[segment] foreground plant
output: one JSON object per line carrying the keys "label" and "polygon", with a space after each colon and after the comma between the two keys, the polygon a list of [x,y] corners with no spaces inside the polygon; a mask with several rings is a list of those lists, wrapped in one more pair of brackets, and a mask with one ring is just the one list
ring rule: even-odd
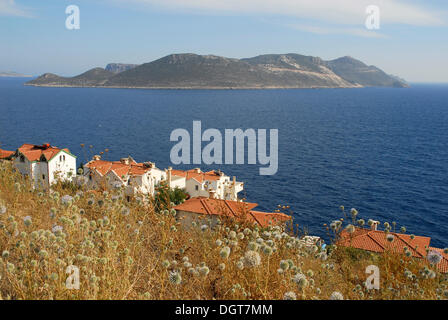
{"label": "foreground plant", "polygon": [[[305,242],[294,234],[275,226],[264,229],[251,225],[237,224],[231,221],[223,221],[215,228],[210,228],[207,220],[199,221],[186,230],[181,227],[169,199],[164,202],[159,198],[156,205],[153,199],[142,196],[129,202],[120,189],[101,192],[93,192],[65,186],[57,186],[50,192],[31,189],[30,184],[11,168],[10,164],[3,162],[0,166],[0,293],[2,299],[289,299],[446,299],[448,295],[447,280],[429,263],[436,263],[439,257],[430,255],[427,267],[405,255],[380,256],[347,248],[331,246],[325,249]],[[365,267],[374,263],[382,270],[388,269],[388,274],[382,273],[380,290],[368,290],[365,286]],[[339,223],[334,223],[334,230],[343,228]]]}

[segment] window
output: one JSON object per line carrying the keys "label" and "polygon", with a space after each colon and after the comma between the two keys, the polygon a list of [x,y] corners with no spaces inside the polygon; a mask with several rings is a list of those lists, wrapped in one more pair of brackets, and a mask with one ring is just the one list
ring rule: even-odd
{"label": "window", "polygon": [[199,190],[199,186],[197,185],[195,185],[195,190],[198,191]]}
{"label": "window", "polygon": [[44,181],[45,179],[45,175],[43,173],[42,178]]}
{"label": "window", "polygon": [[25,162],[25,158],[22,154],[20,157],[20,162]]}

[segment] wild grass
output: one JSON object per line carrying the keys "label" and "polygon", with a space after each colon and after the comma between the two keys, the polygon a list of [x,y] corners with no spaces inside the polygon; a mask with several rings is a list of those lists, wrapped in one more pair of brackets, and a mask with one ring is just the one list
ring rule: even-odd
{"label": "wild grass", "polygon": [[[172,208],[154,210],[154,200],[141,196],[128,203],[120,190],[92,192],[61,184],[55,186],[51,192],[33,190],[29,182],[13,170],[9,162],[1,162],[0,170],[0,298],[6,299],[330,299],[447,299],[448,294],[446,277],[423,261],[418,261],[400,254],[375,255],[367,252],[333,246],[326,252],[315,246],[306,246],[293,234],[285,232],[276,226],[265,229],[224,221],[215,229],[208,228],[206,219],[183,230]],[[368,289],[364,285],[367,275],[364,270],[371,264],[377,265],[381,273],[380,290]],[[79,289],[69,289],[73,279],[71,265],[79,269]],[[427,276],[426,268],[435,274]]]}

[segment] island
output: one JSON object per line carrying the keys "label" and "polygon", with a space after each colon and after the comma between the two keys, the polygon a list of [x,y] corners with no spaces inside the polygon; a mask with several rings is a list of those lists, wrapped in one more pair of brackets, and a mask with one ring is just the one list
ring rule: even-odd
{"label": "island", "polygon": [[294,54],[268,54],[249,58],[239,59],[229,58],[212,55],[200,55],[189,53],[185,54],[172,54],[151,62],[138,65],[113,63],[104,68],[95,68],[73,77],[63,77],[50,73],[46,73],[24,84],[28,85],[52,87],[94,87],[127,88],[168,89],[262,89],[285,88],[350,88],[373,87],[394,87],[401,88],[408,87],[407,82],[396,76],[390,75],[375,66],[369,66],[362,62],[349,56],[327,61],[317,57]]}

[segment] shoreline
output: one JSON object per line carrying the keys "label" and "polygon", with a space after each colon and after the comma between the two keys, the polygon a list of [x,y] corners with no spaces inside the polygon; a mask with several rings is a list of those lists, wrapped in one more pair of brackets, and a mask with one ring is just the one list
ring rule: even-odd
{"label": "shoreline", "polygon": [[94,88],[117,89],[136,89],[159,90],[264,90],[287,89],[351,89],[368,88],[365,86],[337,87],[284,87],[280,86],[252,87],[221,87],[209,86],[187,87],[150,87],[128,86],[92,86],[70,85],[61,85],[39,84],[35,84],[23,83],[24,86],[42,87],[57,88]]}

